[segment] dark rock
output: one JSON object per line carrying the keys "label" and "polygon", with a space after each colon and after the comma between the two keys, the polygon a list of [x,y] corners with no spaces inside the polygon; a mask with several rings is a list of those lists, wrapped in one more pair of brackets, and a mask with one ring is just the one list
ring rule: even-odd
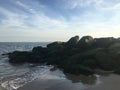
{"label": "dark rock", "polygon": [[37,55],[45,56],[46,55],[48,51],[47,48],[39,46],[38,47],[34,47],[32,50],[32,54],[33,53]]}
{"label": "dark rock", "polygon": [[47,45],[47,47],[43,47],[39,46],[38,47],[34,47],[32,51],[30,52],[23,51],[23,52],[18,51],[14,51],[14,52],[8,54],[10,63],[41,63],[39,64],[47,63],[47,65],[53,65],[57,67],[62,69],[65,73],[78,74],[83,74],[87,75],[96,73],[95,72],[95,69],[99,69],[107,71],[112,71],[118,73],[120,73],[120,42],[118,39],[112,38],[106,38],[92,39],[94,38],[90,36],[86,36],[82,37],[79,41],[79,36],[74,36],[76,37],[73,37],[67,42],[66,43],[62,42],[54,42]]}
{"label": "dark rock", "polygon": [[81,38],[78,43],[78,46],[82,48],[89,48],[89,46],[91,46],[94,42],[94,41],[93,37],[89,36],[85,36]]}
{"label": "dark rock", "polygon": [[58,42],[54,42],[47,45],[47,48],[53,48],[58,47],[64,45],[64,42],[62,42],[56,41]]}
{"label": "dark rock", "polygon": [[14,52],[9,54],[9,62],[12,63],[17,63],[17,64],[21,63],[19,64],[24,63],[44,63],[45,62],[43,58],[45,56],[37,54],[30,52],[22,51],[24,52],[20,51],[14,51]]}
{"label": "dark rock", "polygon": [[9,54],[9,62],[14,63],[22,63],[27,62],[28,59],[30,54],[32,53],[28,52],[25,51],[23,52],[18,51],[15,51]]}
{"label": "dark rock", "polygon": [[67,47],[68,46],[72,46],[70,47],[76,46],[79,40],[79,36],[74,36],[76,37],[73,37],[66,42]]}
{"label": "dark rock", "polygon": [[95,39],[95,44],[93,44],[97,47],[101,47],[99,48],[103,47],[106,47],[114,43],[114,42],[118,42],[117,41],[115,38],[111,37],[106,37],[108,38],[95,38],[94,41]]}

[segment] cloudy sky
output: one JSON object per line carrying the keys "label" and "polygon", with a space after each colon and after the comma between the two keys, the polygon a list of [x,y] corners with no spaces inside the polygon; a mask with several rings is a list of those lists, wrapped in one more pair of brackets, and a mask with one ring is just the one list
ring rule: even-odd
{"label": "cloudy sky", "polygon": [[5,41],[3,42],[11,41],[15,41],[19,42],[24,41],[35,41],[33,42],[42,41],[53,41],[60,40],[64,41],[68,40],[71,36],[78,35],[81,37],[85,35],[90,35],[94,37],[110,37],[108,36],[119,37],[120,35],[120,0],[0,0],[0,41]]}

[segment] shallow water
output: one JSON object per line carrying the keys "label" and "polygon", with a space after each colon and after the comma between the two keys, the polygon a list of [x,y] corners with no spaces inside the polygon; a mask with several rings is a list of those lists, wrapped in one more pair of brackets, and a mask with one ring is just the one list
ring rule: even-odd
{"label": "shallow water", "polygon": [[1,54],[11,52],[15,50],[22,51],[30,51],[35,46],[46,46],[46,43],[0,43],[0,86],[0,90],[15,90],[13,89],[22,90],[120,90],[120,84],[119,86],[120,80],[120,75],[111,74],[109,75],[99,75],[87,76],[81,75],[77,76],[68,74],[65,75],[61,70],[57,69],[55,71],[51,71],[49,70],[53,67],[51,66],[43,66],[31,64],[17,65],[12,65],[8,63],[8,59],[7,56],[2,56]]}
{"label": "shallow water", "polygon": [[80,82],[73,83],[71,80],[65,79],[53,79],[55,78],[49,79],[39,79],[27,84],[24,86],[18,89],[19,90],[120,90],[120,76],[118,75],[112,74],[108,76],[101,76],[97,77],[100,78],[96,80],[97,82],[93,84],[84,83]]}
{"label": "shallow water", "polygon": [[[1,86],[9,90],[11,87],[12,86],[14,88],[20,87],[22,85],[26,84],[26,83],[31,81],[35,79],[36,77],[37,79],[37,72],[42,73],[44,73],[41,71],[43,68],[39,67],[41,66],[37,66],[33,67],[35,66],[31,64],[17,65],[13,65],[9,64],[8,59],[8,57],[6,56],[2,56],[1,54],[8,53],[16,50],[19,51],[28,51],[32,50],[33,47],[38,46],[46,46],[46,43],[9,43],[11,42],[7,43],[6,42],[4,43],[0,43],[0,81]],[[43,71],[47,70],[44,66],[44,69]],[[18,84],[21,83],[23,84]]]}

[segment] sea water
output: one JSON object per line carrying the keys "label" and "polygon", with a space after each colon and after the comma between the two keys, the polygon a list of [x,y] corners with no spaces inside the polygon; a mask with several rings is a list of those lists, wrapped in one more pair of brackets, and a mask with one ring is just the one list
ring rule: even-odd
{"label": "sea water", "polygon": [[3,56],[2,54],[3,54],[15,51],[17,50],[18,51],[31,51],[33,47],[37,46],[41,46],[45,47],[47,43],[17,43],[5,42],[1,42],[0,45],[0,83],[1,87],[2,87],[8,90],[16,89],[20,87],[21,87],[27,83],[32,81],[39,77],[42,77],[49,73],[49,71],[52,66],[43,66],[30,64],[16,65],[11,65],[8,61],[8,56],[6,55]]}
{"label": "sea water", "polygon": [[[9,59],[8,56],[4,55],[3,57],[2,53],[3,54],[15,51],[31,51],[33,47],[40,46],[47,47],[45,46],[49,43],[28,42],[30,43],[23,42],[19,43],[13,42],[0,42],[0,90],[14,90],[22,87],[24,88],[25,85],[36,80],[37,79],[46,81],[42,83],[47,83],[45,84],[45,88],[48,85],[49,88],[52,88],[49,90],[56,90],[55,88],[57,88],[59,90],[63,89],[64,90],[120,90],[120,85],[118,85],[120,82],[120,75],[116,75],[114,74],[106,76],[96,75],[96,74],[92,76],[86,76],[82,75],[78,76],[65,74],[60,70],[58,69],[54,71],[50,71],[50,69],[54,66],[37,65],[26,63],[27,64],[17,65],[13,65],[8,62]],[[53,89],[50,85],[54,86],[55,87]],[[58,82],[51,82],[54,80]],[[36,90],[40,90],[40,85],[39,88]],[[56,85],[55,83],[57,83],[61,83]],[[31,90],[34,90],[34,88],[32,89],[31,87]],[[20,89],[20,90],[24,90],[25,89]],[[115,88],[117,87],[118,89]],[[50,84],[46,84],[48,83]]]}

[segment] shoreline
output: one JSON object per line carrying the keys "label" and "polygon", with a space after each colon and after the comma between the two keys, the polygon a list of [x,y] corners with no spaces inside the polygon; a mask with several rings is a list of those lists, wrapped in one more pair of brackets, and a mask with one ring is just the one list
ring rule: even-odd
{"label": "shoreline", "polygon": [[76,84],[72,85],[74,84],[70,81],[66,79],[64,80],[58,80],[53,79],[49,80],[36,80],[30,83],[29,83],[22,87],[16,90],[79,90],[84,88],[82,84],[81,85],[79,84],[81,87],[77,87],[79,86]]}
{"label": "shoreline", "polygon": [[[65,79],[61,78],[51,77],[53,78],[49,77],[43,78],[39,78],[17,89],[12,89],[15,90],[120,90],[120,84],[119,86],[120,80],[120,75],[115,74],[112,74],[108,75],[105,76],[105,75],[96,76],[96,80],[95,77],[89,76],[80,75],[79,77],[72,75],[68,76],[71,78],[66,77]],[[0,85],[0,90],[5,90],[7,89],[3,89]],[[79,81],[76,81],[77,80]]]}
{"label": "shoreline", "polygon": [[120,76],[115,74],[112,74],[108,76],[102,76],[98,79],[100,79],[100,83],[99,81],[98,84],[91,85],[80,83],[82,82],[77,83],[73,83],[69,80],[65,79],[66,80],[57,80],[53,79],[49,80],[39,80],[39,79],[27,84],[24,86],[16,90],[120,90],[120,84],[119,86],[120,80]]}

